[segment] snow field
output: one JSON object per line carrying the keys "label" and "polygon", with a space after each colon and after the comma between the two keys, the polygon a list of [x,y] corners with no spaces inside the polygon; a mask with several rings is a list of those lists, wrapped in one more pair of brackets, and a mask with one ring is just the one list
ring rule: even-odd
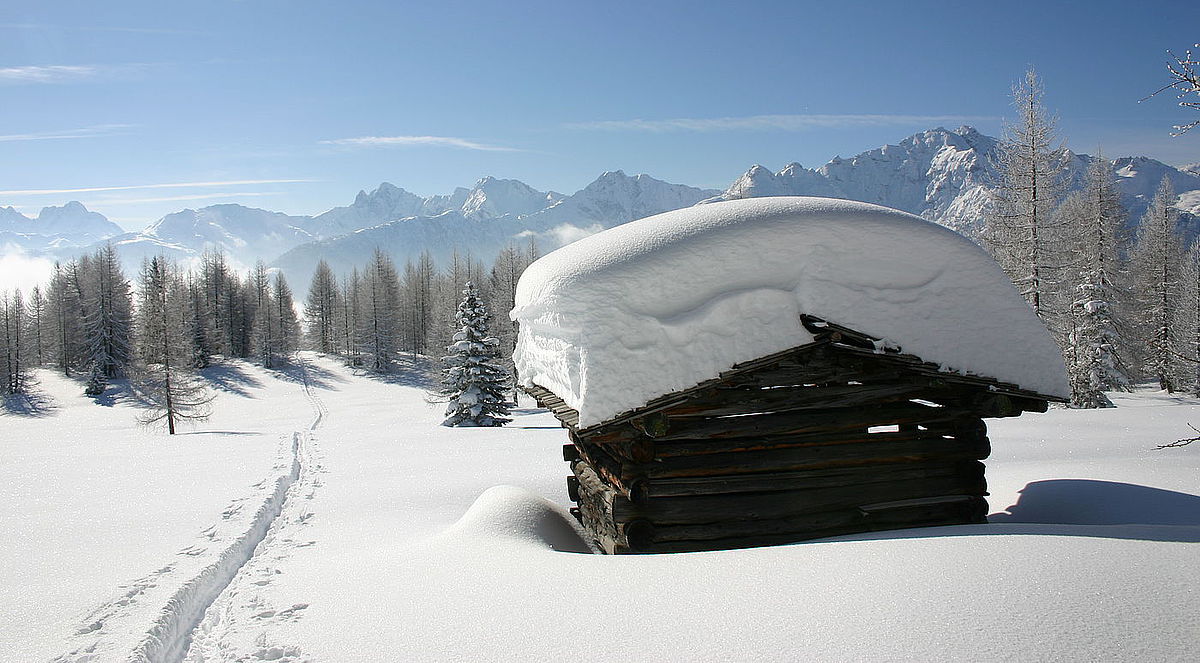
{"label": "snow field", "polygon": [[286,474],[292,462],[291,436],[276,432],[312,420],[312,412],[295,411],[286,392],[298,389],[292,383],[254,374],[252,370],[232,365],[211,372],[220,389],[213,420],[202,429],[171,437],[164,432],[135,426],[136,407],[120,385],[103,396],[105,407],[82,395],[82,382],[38,370],[41,396],[35,417],[0,413],[0,501],[0,526],[9,533],[0,551],[0,660],[122,660],[147,638],[151,624],[162,621],[177,593],[196,583],[252,525],[258,509],[275,491],[277,477]]}
{"label": "snow field", "polygon": [[[611,557],[582,554],[562,480],[569,471],[558,452],[567,436],[547,412],[518,408],[513,424],[500,429],[456,429],[439,426],[442,405],[428,403],[413,372],[378,380],[306,352],[304,366],[275,374],[236,361],[225,365],[227,386],[204,429],[227,433],[168,437],[132,429],[128,403],[71,405],[65,395],[79,390],[43,376],[45,390],[61,403],[55,413],[40,418],[0,415],[5,432],[20,428],[22,443],[2,442],[0,526],[21,534],[3,543],[0,660],[48,660],[128,660],[150,632],[173,596],[255,526],[257,510],[269,503],[282,505],[252,551],[194,629],[184,661],[563,660],[860,660],[1187,661],[1200,645],[1200,629],[1191,615],[1200,590],[1194,567],[1200,555],[1200,446],[1156,451],[1151,447],[1189,434],[1188,421],[1200,424],[1200,400],[1154,393],[1114,396],[1118,409],[1090,411],[1061,410],[988,423],[995,453],[987,462],[993,515],[988,525],[894,531],[770,548],[687,554]],[[131,498],[150,479],[161,502],[146,511]],[[59,437],[85,424],[75,411],[100,418],[86,439]],[[101,481],[83,482],[81,466],[106,458]],[[270,499],[297,459],[299,468],[281,501]],[[107,609],[106,625],[84,636],[73,635]],[[78,496],[74,502],[36,500],[38,493]],[[57,573],[40,567],[44,557],[58,558]],[[203,438],[198,460],[183,452]],[[38,524],[71,521],[71,531]],[[212,524],[220,542],[206,541]],[[171,462],[192,464],[170,473]]]}

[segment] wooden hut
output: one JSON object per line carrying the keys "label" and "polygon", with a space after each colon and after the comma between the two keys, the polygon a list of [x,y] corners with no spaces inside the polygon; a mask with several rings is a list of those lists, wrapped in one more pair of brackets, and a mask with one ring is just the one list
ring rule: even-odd
{"label": "wooden hut", "polygon": [[993,260],[961,235],[901,212],[862,203],[811,198],[774,198],[724,202],[658,215],[596,234],[543,257],[521,276],[513,318],[522,324],[514,358],[525,389],[569,431],[563,457],[572,465],[567,487],[577,515],[602,551],[612,553],[689,551],[765,545],[872,530],[983,522],[987,513],[984,465],[991,451],[984,418],[1041,412],[1068,392],[1058,347]]}
{"label": "wooden hut", "polygon": [[1025,411],[1044,412],[1052,398],[997,381],[945,372],[915,356],[882,349],[881,340],[806,315],[801,319],[816,341],[735,366],[715,378],[581,430],[576,412],[548,390],[535,386],[526,389],[569,430],[570,443],[562,448],[573,474],[566,480],[574,511],[601,550],[610,554],[689,551],[767,545],[872,530],[985,522],[987,509],[983,460],[991,453],[983,418],[1016,416]]}

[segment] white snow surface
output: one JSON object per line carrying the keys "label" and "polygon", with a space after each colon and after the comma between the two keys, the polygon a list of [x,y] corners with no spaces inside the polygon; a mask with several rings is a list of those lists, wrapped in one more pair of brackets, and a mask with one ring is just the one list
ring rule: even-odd
{"label": "white snow surface", "polygon": [[[440,405],[427,403],[416,365],[384,379],[351,370],[333,360],[304,352],[296,363],[275,372],[236,360],[202,372],[219,390],[213,420],[175,437],[133,426],[138,403],[122,395],[98,404],[80,395],[82,384],[43,370],[33,403],[0,406],[0,610],[0,661],[317,661],[758,661],[762,660],[911,661],[1177,661],[1194,659],[1200,640],[1194,607],[1200,592],[1200,445],[1156,451],[1153,446],[1188,435],[1200,400],[1158,392],[1113,395],[1115,410],[1060,410],[988,422],[995,455],[987,461],[991,509],[988,524],[879,532],[769,548],[623,557],[582,554],[577,530],[570,517],[559,447],[567,437],[546,411],[518,407],[512,424],[501,428],[443,428]],[[175,630],[169,641],[187,652],[154,651],[153,636]]]}
{"label": "white snow surface", "polygon": [[1064,396],[1069,393],[1061,356],[1051,337],[997,265],[984,251],[956,232],[906,213],[866,203],[813,197],[771,197],[720,202],[657,215],[598,233],[548,254],[529,267],[520,280],[511,317],[521,324],[514,360],[523,383],[547,387],[580,413],[580,427],[595,425],[662,395],[688,388],[740,363],[813,341],[798,315],[807,314],[883,339],[946,370],[998,379],[1047,395]]}

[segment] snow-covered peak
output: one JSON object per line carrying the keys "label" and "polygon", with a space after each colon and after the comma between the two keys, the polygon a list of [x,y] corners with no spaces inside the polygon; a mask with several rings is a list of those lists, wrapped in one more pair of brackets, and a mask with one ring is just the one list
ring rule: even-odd
{"label": "snow-covered peak", "polygon": [[562,203],[528,218],[532,224],[542,226],[552,222],[571,224],[576,227],[595,225],[605,228],[647,216],[692,205],[716,193],[687,186],[668,183],[644,174],[630,176],[619,170],[605,172],[578,192],[563,199]]}
{"label": "snow-covered peak", "polygon": [[548,254],[529,267],[520,280],[512,318],[522,324],[514,360],[523,382],[547,387],[580,413],[580,426],[589,426],[716,376],[736,364],[810,342],[813,337],[800,325],[799,314],[810,314],[898,344],[903,351],[942,365],[944,369],[998,379],[1049,395],[1069,394],[1059,348],[996,263],[981,249],[957,233],[902,212],[869,204],[825,198],[776,197],[719,202],[660,214],[595,234]]}
{"label": "snow-covered peak", "polygon": [[488,176],[479,180],[472,189],[460,209],[463,215],[469,218],[495,218],[509,214],[518,216],[532,213],[547,207],[555,201],[549,199],[546,193],[538,191],[517,180],[501,179]]}
{"label": "snow-covered peak", "polygon": [[73,243],[84,243],[98,241],[121,234],[123,230],[100,213],[91,211],[79,202],[71,201],[62,206],[52,206],[43,208],[36,219],[32,223],[28,232],[39,234],[45,236],[61,236]]}
{"label": "snow-covered peak", "polygon": [[1169,179],[1177,195],[1200,189],[1200,174],[1181,169],[1177,169],[1154,159],[1138,156],[1140,157],[1122,157],[1113,161],[1113,167],[1118,178],[1118,184],[1124,194],[1148,201],[1152,197],[1164,178]]}
{"label": "snow-covered peak", "polygon": [[872,202],[923,216],[968,234],[976,231],[989,199],[986,187],[991,178],[991,156],[997,142],[967,125],[952,131],[940,127],[917,133],[898,142],[867,151],[850,158],[835,157],[815,171],[792,162],[775,174],[760,165],[755,165],[731,185],[719,198],[725,200],[769,196],[814,195]]}
{"label": "snow-covered peak", "polygon": [[313,239],[312,235],[302,228],[310,221],[310,217],[295,217],[280,213],[234,204],[220,204],[197,209],[187,209],[167,215],[146,229],[142,234],[153,241],[186,247],[197,252],[207,249],[219,249],[228,253],[234,260],[247,265],[264,256],[271,256]]}
{"label": "snow-covered peak", "polygon": [[31,220],[9,205],[8,207],[0,207],[0,232],[15,232],[20,233],[28,231]]}

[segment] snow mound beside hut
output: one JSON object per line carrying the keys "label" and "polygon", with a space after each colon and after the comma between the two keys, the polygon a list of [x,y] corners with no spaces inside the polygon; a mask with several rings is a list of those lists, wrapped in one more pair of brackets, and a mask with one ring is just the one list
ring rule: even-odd
{"label": "snow mound beside hut", "polygon": [[691,387],[741,363],[813,341],[798,317],[804,313],[882,339],[949,371],[991,378],[1050,396],[1069,395],[1061,355],[1054,341],[993,259],[964,236],[907,213],[865,203],[812,197],[775,197],[708,204],[652,216],[598,233],[548,254],[530,266],[519,281],[512,318],[521,324],[514,360],[523,384],[546,387],[580,413],[580,428],[600,423],[660,396]]}

